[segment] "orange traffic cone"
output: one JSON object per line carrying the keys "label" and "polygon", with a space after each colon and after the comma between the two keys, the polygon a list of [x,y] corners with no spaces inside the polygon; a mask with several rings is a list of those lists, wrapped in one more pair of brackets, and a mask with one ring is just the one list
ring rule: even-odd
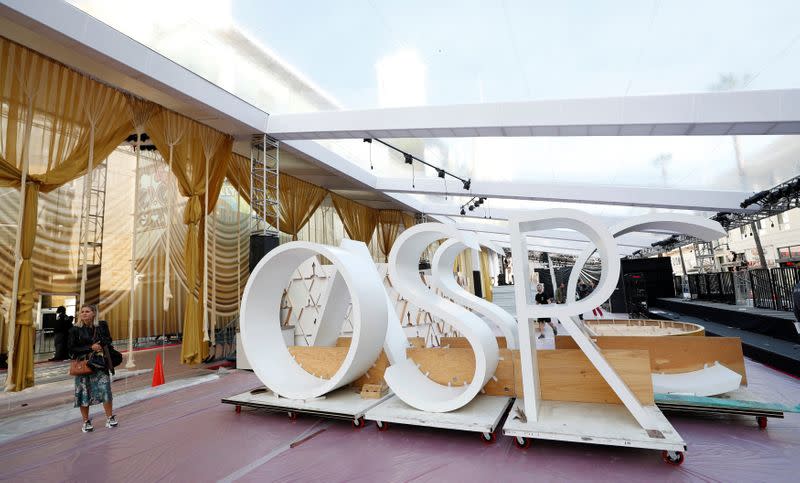
{"label": "orange traffic cone", "polygon": [[154,368],[153,373],[152,387],[156,387],[165,383],[161,354],[157,354]]}

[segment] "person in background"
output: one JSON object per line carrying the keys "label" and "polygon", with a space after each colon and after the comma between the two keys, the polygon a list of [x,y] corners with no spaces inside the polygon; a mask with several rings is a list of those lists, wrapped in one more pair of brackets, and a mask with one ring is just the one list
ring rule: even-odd
{"label": "person in background", "polygon": [[[599,315],[599,317],[603,317],[603,313],[601,308],[598,306],[592,310],[593,316],[596,317]],[[595,290],[594,289],[595,287],[594,283],[589,282],[591,283],[590,289],[590,293]]]}
{"label": "person in background", "polygon": [[559,304],[564,304],[566,301],[566,286],[564,282],[561,282],[558,287],[556,293],[556,303]]}
{"label": "person in background", "polygon": [[[113,414],[111,380],[108,369],[97,369],[93,372],[86,375],[75,376],[75,407],[79,407],[83,419],[82,432],[93,432],[93,426],[89,416],[89,406],[102,402],[106,417],[106,428],[116,428],[118,424],[117,417]],[[97,320],[97,310],[93,305],[84,304],[80,310],[76,324],[69,330],[69,350],[71,358],[76,359],[87,358],[96,352],[103,352],[104,348],[112,344],[112,340],[107,322]]]}
{"label": "person in background", "polygon": [[59,306],[56,311],[56,318],[54,328],[54,338],[55,352],[54,357],[49,360],[52,361],[61,361],[69,359],[68,348],[68,335],[72,325],[73,317],[67,315],[65,306]]}
{"label": "person in background", "polygon": [[[537,331],[540,332],[539,339],[544,339],[544,324],[546,323],[550,326],[554,333],[554,337],[557,336],[557,330],[550,318],[538,318],[537,320],[538,326]],[[544,291],[544,285],[540,283],[537,286],[537,292],[535,296],[535,302],[538,304],[547,304],[553,300],[551,299],[548,300]]]}
{"label": "person in background", "polygon": [[[581,300],[587,297],[591,291],[591,290],[584,280],[580,280],[576,288],[577,296],[578,300]],[[583,320],[583,315],[582,313],[578,315],[580,319]]]}

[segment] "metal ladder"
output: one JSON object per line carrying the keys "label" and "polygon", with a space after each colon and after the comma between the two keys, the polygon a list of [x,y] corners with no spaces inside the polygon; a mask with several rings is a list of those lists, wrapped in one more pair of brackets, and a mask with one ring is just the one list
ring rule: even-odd
{"label": "metal ladder", "polygon": [[[92,172],[92,180],[88,196],[83,195],[80,222],[79,250],[77,272],[81,291],[79,301],[83,301],[85,297],[85,284],[81,283],[84,264],[89,265],[100,265],[102,261],[103,236],[107,173],[107,159],[95,166]],[[86,182],[88,176],[83,179]]]}

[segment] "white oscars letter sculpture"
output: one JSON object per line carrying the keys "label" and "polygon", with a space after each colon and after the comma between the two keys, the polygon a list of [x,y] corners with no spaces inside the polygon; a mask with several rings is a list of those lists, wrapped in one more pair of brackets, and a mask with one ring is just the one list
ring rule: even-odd
{"label": "white oscars letter sculpture", "polygon": [[[696,237],[705,241],[710,241],[725,236],[726,232],[718,222],[692,215],[669,213],[662,214],[648,214],[624,220],[612,226],[609,230],[615,239],[628,233],[653,229],[665,230]],[[574,267],[570,275],[567,287],[567,303],[574,301],[576,297],[576,290],[582,268],[595,251],[595,247],[587,247],[580,254],[576,260]]]}
{"label": "white oscars letter sculpture", "polygon": [[436,251],[431,265],[432,269],[432,282],[435,287],[440,289],[443,293],[457,302],[485,317],[499,328],[506,340],[507,348],[512,349],[517,349],[517,324],[513,316],[498,306],[463,289],[457,282],[453,273],[453,267],[456,259],[461,252],[468,247],[456,239],[450,239],[443,243]]}
{"label": "white oscars letter sculpture", "polygon": [[[410,228],[401,233],[395,242],[389,256],[389,274],[393,285],[401,295],[435,316],[442,319],[466,337],[474,352],[476,367],[471,383],[463,386],[442,385],[428,378],[413,361],[404,355],[387,368],[384,377],[391,390],[405,403],[417,409],[432,412],[449,412],[463,407],[475,397],[494,374],[499,360],[499,353],[496,339],[488,325],[472,312],[437,295],[421,281],[418,265],[421,255],[431,243],[444,238],[454,238],[468,248],[479,249],[477,238],[471,233],[459,231],[456,226],[436,223],[424,223]],[[444,266],[436,271],[441,275],[448,271]],[[434,280],[434,286],[441,286],[442,280]],[[452,278],[452,262],[449,267]]]}
{"label": "white oscars letter sculpture", "polygon": [[[244,292],[240,325],[243,347],[255,373],[266,386],[280,396],[292,399],[312,399],[349,384],[365,373],[377,359],[386,338],[388,309],[387,298],[381,279],[365,245],[360,242],[344,240],[339,248],[305,242],[291,242],[274,249],[261,260],[252,272]],[[339,334],[348,302],[352,302],[352,316],[353,334],[350,348],[341,366],[329,380],[308,373],[293,358],[285,344],[281,333],[280,304],[286,282],[303,261],[318,254],[324,256],[334,264],[338,272],[328,295],[327,306],[319,322],[321,333],[314,341],[332,346]]]}

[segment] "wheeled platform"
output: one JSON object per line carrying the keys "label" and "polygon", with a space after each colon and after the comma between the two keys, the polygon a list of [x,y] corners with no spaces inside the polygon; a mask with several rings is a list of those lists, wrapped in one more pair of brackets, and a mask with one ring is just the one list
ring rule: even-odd
{"label": "wheeled platform", "polygon": [[493,442],[495,438],[495,431],[513,399],[508,397],[479,395],[473,399],[470,403],[458,410],[444,413],[435,413],[418,410],[409,406],[394,396],[371,409],[366,412],[365,419],[376,421],[379,430],[386,430],[389,424],[399,424],[465,431],[481,433],[485,442]]}
{"label": "wheeled platform", "polygon": [[358,391],[351,387],[340,388],[322,397],[309,400],[300,400],[283,398],[262,387],[237,395],[222,399],[222,403],[234,405],[239,412],[242,407],[249,407],[276,412],[287,412],[290,419],[295,419],[298,414],[306,414],[334,419],[351,420],[356,427],[363,427],[365,412],[384,401],[392,397],[391,393],[387,394],[379,399],[363,399]]}
{"label": "wheeled platform", "polygon": [[656,405],[662,410],[689,413],[749,416],[755,417],[760,428],[765,429],[767,425],[767,418],[784,418],[784,413],[789,412],[796,413],[800,412],[800,405],[792,407],[779,403],[765,401],[766,397],[755,393],[745,387],[718,396],[708,397],[674,394],[655,394]]}
{"label": "wheeled platform", "polygon": [[503,435],[515,437],[516,446],[525,447],[531,444],[529,438],[661,450],[665,452],[664,457],[673,464],[679,464],[686,449],[686,444],[658,409],[654,406],[645,406],[645,410],[649,411],[663,429],[655,434],[650,434],[640,426],[623,405],[556,401],[541,401],[538,421],[528,421],[524,416],[524,404],[521,398],[515,402],[503,428]]}

